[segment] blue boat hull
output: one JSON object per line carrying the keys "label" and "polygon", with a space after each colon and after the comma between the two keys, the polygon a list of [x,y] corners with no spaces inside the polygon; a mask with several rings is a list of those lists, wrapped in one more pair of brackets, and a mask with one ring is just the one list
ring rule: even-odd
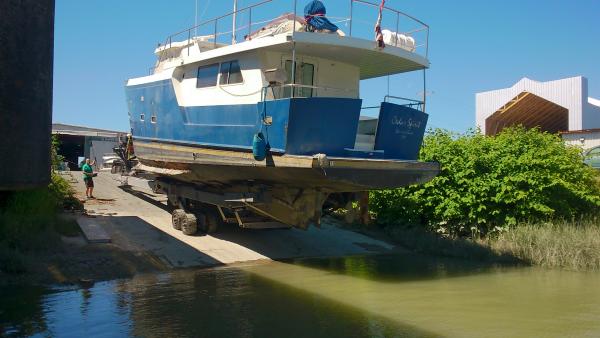
{"label": "blue boat hull", "polygon": [[272,152],[279,154],[304,155],[324,154],[328,156],[409,160],[417,160],[427,121],[427,114],[415,109],[386,102],[382,103],[375,138],[375,152],[354,149],[362,100],[349,98],[312,97],[308,98],[289,98],[260,102],[252,104],[191,106],[182,106],[178,104],[171,79],[146,84],[126,87],[131,129],[135,139],[228,149],[243,151],[251,150],[254,136],[260,132],[264,134]]}
{"label": "blue boat hull", "polygon": [[[185,107],[178,105],[170,79],[150,84],[126,87],[126,92],[132,133],[136,139],[161,141],[230,149],[246,150],[251,149],[254,134],[261,132],[265,135],[273,152],[299,155],[312,155],[318,153],[325,153],[332,156],[343,156],[346,149],[353,148],[355,140],[362,100],[342,98],[291,98],[248,104]],[[268,116],[272,121],[269,126],[263,123],[263,116]]]}

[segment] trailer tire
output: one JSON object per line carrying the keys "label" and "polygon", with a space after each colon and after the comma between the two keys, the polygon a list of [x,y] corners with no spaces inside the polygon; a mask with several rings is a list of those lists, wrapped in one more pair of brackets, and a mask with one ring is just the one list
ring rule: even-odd
{"label": "trailer tire", "polygon": [[189,235],[193,235],[197,232],[198,226],[198,220],[197,218],[194,214],[186,213],[181,223],[181,229],[184,234]]}
{"label": "trailer tire", "polygon": [[172,225],[174,229],[178,230],[182,230],[182,224],[185,218],[186,218],[186,214],[184,210],[182,209],[174,209],[172,213]]}

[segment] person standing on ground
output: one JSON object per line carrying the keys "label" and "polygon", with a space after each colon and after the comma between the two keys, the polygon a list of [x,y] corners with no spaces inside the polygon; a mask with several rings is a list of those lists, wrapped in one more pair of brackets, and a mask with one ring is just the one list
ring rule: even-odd
{"label": "person standing on ground", "polygon": [[83,174],[83,178],[86,188],[86,197],[89,198],[94,198],[93,193],[94,186],[93,177],[94,176],[92,166],[94,162],[91,163],[89,158],[86,158],[85,163],[82,167]]}

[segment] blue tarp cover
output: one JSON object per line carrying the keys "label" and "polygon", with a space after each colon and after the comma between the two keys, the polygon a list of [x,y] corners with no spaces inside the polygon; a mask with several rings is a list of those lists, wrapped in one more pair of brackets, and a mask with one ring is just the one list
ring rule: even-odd
{"label": "blue tarp cover", "polygon": [[334,32],[338,30],[337,26],[329,21],[325,16],[326,12],[326,8],[322,2],[318,0],[313,0],[305,6],[304,10],[304,14],[307,24],[317,30],[321,30],[326,29]]}

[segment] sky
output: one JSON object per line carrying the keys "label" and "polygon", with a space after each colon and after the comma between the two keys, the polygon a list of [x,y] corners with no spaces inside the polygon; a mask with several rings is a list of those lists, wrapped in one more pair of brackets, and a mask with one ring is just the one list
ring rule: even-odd
{"label": "sky", "polygon": [[[471,0],[387,0],[385,5],[412,15],[430,26],[429,51],[430,68],[427,72],[427,110],[430,127],[444,128],[459,132],[475,127],[475,93],[511,86],[523,77],[543,81],[582,75],[589,79],[589,96],[600,99],[600,0],[513,0],[493,1]],[[197,15],[199,22],[230,12],[233,0],[199,0],[196,13],[196,0],[56,0],[55,26],[53,121],[121,131],[129,130],[124,88],[127,79],[146,75],[155,61],[154,48],[170,34],[193,26]],[[416,97],[422,93],[421,74],[400,74],[390,77],[390,95]],[[361,82],[361,95],[365,106],[379,103],[387,92],[387,77]],[[253,21],[277,16],[292,9],[290,0],[275,0],[276,4],[265,7],[263,13],[252,13]],[[325,0],[328,17],[349,17],[348,0]],[[375,20],[358,20],[372,9],[358,6],[353,30],[369,35]],[[239,8],[255,3],[260,0],[238,0]],[[395,19],[384,15],[384,27]],[[298,1],[298,14],[306,1]],[[349,27],[342,22],[339,27],[347,32]],[[248,20],[243,14],[239,21]]]}

